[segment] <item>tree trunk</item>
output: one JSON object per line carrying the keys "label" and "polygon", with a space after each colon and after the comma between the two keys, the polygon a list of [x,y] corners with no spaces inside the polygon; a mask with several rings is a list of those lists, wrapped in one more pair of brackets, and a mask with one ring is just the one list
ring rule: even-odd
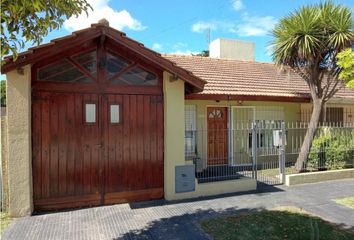
{"label": "tree trunk", "polygon": [[297,171],[302,171],[304,167],[311,149],[312,143],[313,140],[316,133],[322,110],[323,104],[323,100],[321,99],[317,99],[313,101],[313,110],[308,128],[302,145],[301,150],[295,165]]}

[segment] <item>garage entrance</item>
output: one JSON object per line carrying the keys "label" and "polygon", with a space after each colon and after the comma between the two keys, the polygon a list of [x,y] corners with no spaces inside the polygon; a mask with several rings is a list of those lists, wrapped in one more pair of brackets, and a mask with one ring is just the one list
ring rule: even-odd
{"label": "garage entrance", "polygon": [[87,42],[80,47],[41,61],[32,67],[32,140],[34,205],[36,210],[41,210],[80,207],[163,198],[163,124],[162,69],[155,67],[153,63],[145,61],[109,39],[100,37]]}

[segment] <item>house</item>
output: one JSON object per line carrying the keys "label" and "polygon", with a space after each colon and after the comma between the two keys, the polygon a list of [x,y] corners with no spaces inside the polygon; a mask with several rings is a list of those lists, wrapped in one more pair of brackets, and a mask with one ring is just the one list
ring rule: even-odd
{"label": "house", "polygon": [[[213,176],[205,181],[198,181],[198,176],[212,167],[227,166],[227,170],[234,171],[234,166],[248,164],[245,156],[233,156],[236,148],[249,141],[248,130],[234,138],[229,134],[237,125],[254,121],[303,121],[311,107],[309,96],[300,78],[291,72],[283,72],[270,64],[239,60],[223,59],[222,52],[231,52],[224,44],[215,44],[215,58],[190,57],[158,54],[109,26],[106,20],[87,28],[21,53],[15,61],[9,57],[1,72],[7,74],[8,126],[8,140],[10,215],[15,216],[24,216],[36,211],[82,207],[162,198],[173,200],[232,192],[256,190],[256,182],[249,170],[226,179],[213,180]],[[346,89],[337,93],[334,103],[328,106],[344,122],[353,122],[354,92]],[[238,57],[248,57],[255,48],[245,43],[241,49],[234,49]]]}

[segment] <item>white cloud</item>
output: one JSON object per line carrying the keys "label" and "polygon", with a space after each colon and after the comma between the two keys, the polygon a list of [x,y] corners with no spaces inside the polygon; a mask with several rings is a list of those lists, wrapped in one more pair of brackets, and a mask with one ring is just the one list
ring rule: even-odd
{"label": "white cloud", "polygon": [[208,29],[215,30],[217,29],[217,25],[215,23],[207,22],[198,22],[192,25],[192,31],[194,32],[201,33]]}
{"label": "white cloud", "polygon": [[232,0],[232,5],[234,9],[234,10],[239,11],[245,8],[245,6],[243,4],[242,0]]}
{"label": "white cloud", "polygon": [[108,5],[109,0],[88,0],[88,2],[93,8],[93,12],[91,9],[88,13],[88,17],[85,12],[81,14],[77,17],[73,16],[64,22],[64,26],[68,31],[72,31],[81,29],[89,27],[92,23],[96,23],[103,18],[107,19],[111,27],[121,30],[125,29],[125,28],[133,30],[138,31],[144,30],[146,27],[142,25],[142,23],[136,19],[132,17],[130,13],[125,10],[117,11]]}
{"label": "white cloud", "polygon": [[182,42],[178,42],[174,44],[173,43],[172,48],[176,50],[179,49],[187,48],[188,46],[188,44]]}
{"label": "white cloud", "polygon": [[262,17],[256,16],[249,16],[247,13],[242,16],[242,23],[238,24],[234,30],[239,36],[247,37],[250,36],[262,36],[266,35],[273,29],[277,22],[277,20],[272,16],[266,16]]}
{"label": "white cloud", "polygon": [[199,53],[199,52],[188,50],[175,50],[177,51],[169,52],[169,54],[182,55],[195,55]]}
{"label": "white cloud", "polygon": [[154,43],[152,46],[152,49],[158,51],[162,50],[162,45],[158,43]]}

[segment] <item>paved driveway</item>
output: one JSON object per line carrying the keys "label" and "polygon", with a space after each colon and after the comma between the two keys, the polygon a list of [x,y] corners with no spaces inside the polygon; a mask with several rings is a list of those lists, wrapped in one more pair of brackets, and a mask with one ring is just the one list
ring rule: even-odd
{"label": "paved driveway", "polygon": [[354,210],[334,203],[332,199],[354,195],[354,179],[344,180],[289,187],[265,188],[260,192],[241,195],[226,196],[210,199],[201,199],[193,201],[179,202],[173,204],[162,201],[147,202],[135,204],[124,204],[48,214],[22,218],[15,220],[4,234],[2,239],[20,240],[27,239],[45,240],[54,239],[183,239],[209,239],[200,229],[197,222],[202,219],[223,215],[233,214],[238,212],[265,208],[269,209],[278,206],[298,206],[309,212],[318,215],[327,220],[340,224],[345,227],[354,229]]}

